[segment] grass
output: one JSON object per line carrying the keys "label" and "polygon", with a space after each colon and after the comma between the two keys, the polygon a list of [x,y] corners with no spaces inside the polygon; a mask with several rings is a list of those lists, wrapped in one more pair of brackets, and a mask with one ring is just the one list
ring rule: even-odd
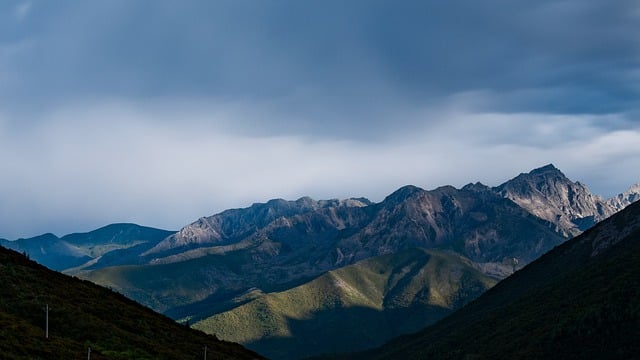
{"label": "grass", "polygon": [[242,343],[270,358],[277,359],[298,358],[327,352],[369,348],[381,344],[394,336],[420,329],[426,323],[432,323],[479,295],[497,282],[477,272],[466,259],[448,252],[416,248],[398,253],[365,260],[350,266],[331,271],[307,283],[282,292],[269,293],[236,308],[213,316],[196,323],[194,327],[209,333],[214,333],[222,339]]}
{"label": "grass", "polygon": [[[0,349],[3,359],[58,359],[85,358],[88,346],[92,349],[92,359],[193,359],[203,357],[203,346],[208,346],[211,358],[224,359],[249,359],[260,357],[236,344],[219,341],[214,337],[181,325],[108,289],[49,270],[12,251],[0,247]],[[47,304],[50,308],[49,317],[49,340],[44,337],[45,314],[44,308]]]}

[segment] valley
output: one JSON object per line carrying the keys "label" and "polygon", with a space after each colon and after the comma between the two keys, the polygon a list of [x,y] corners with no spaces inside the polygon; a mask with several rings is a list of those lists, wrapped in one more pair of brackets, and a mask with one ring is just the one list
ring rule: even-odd
{"label": "valley", "polygon": [[638,199],[640,187],[635,186],[608,201],[591,193],[585,185],[571,180],[551,164],[519,175],[495,188],[473,182],[459,189],[448,185],[427,191],[412,185],[402,187],[377,204],[363,198],[318,201],[307,197],[292,201],[278,199],[201,218],[176,232],[143,227],[133,224],[113,224],[92,232],[57,237],[51,234],[35,238],[0,242],[56,270],[105,286],[178,321],[230,341],[238,342],[272,359],[294,359],[321,354],[358,351],[378,346],[397,336],[414,332],[436,322],[472,301],[501,280]]}

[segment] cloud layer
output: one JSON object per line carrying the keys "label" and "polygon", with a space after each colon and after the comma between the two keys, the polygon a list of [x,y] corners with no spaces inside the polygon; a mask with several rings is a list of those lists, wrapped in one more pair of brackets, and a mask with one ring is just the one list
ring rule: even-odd
{"label": "cloud layer", "polygon": [[318,198],[364,196],[379,200],[399,186],[410,183],[427,188],[478,181],[494,186],[519,173],[550,162],[602,195],[611,195],[640,180],[640,20],[640,8],[635,1],[409,1],[190,1],[177,8],[173,1],[113,1],[103,3],[23,1],[1,3],[0,10],[0,237],[30,236],[47,231],[62,233],[88,230],[114,221],[128,221],[176,229],[198,217],[276,197],[291,198],[308,195]]}

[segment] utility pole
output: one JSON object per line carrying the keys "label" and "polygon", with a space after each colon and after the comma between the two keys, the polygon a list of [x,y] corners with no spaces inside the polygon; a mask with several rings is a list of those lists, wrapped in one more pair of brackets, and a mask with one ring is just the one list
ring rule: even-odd
{"label": "utility pole", "polygon": [[48,339],[49,337],[49,321],[48,317],[49,313],[49,308],[47,303],[46,305],[45,311],[46,313],[45,330],[45,338]]}
{"label": "utility pole", "polygon": [[90,360],[91,354],[91,349],[92,348],[88,347],[87,358],[87,360]]}
{"label": "utility pole", "polygon": [[207,347],[205,344],[204,349],[204,360],[207,360]]}

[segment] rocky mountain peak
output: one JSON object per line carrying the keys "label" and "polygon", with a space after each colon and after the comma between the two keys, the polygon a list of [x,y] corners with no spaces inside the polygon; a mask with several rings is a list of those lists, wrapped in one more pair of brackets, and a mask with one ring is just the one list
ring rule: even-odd
{"label": "rocky mountain peak", "polygon": [[411,185],[407,185],[400,188],[385,198],[383,202],[386,203],[392,203],[394,204],[402,202],[414,195],[421,192],[424,192],[424,190],[416,186]]}
{"label": "rocky mountain peak", "polygon": [[547,164],[547,165],[534,169],[529,172],[530,175],[545,176],[552,176],[566,178],[566,176],[556,167],[552,164]]}
{"label": "rocky mountain peak", "polygon": [[539,192],[545,195],[557,195],[557,191],[559,187],[563,187],[575,184],[569,179],[558,169],[554,165],[550,164],[543,167],[535,169],[527,173],[523,173],[501,185],[496,188],[502,195],[517,194],[524,195]]}
{"label": "rocky mountain peak", "polygon": [[591,193],[587,187],[579,182],[573,182],[553,165],[549,164],[528,173],[523,173],[499,186],[493,189],[501,195],[513,201],[533,214],[557,225],[557,230],[565,235],[574,236],[614,213],[616,211],[600,197]]}
{"label": "rocky mountain peak", "polygon": [[470,183],[461,188],[465,191],[482,192],[489,191],[492,189],[491,188],[485,185],[480,182],[475,182],[477,183]]}
{"label": "rocky mountain peak", "polygon": [[638,183],[633,185],[626,191],[611,198],[607,200],[607,204],[617,211],[624,209],[626,207],[632,203],[640,200],[640,183]]}

